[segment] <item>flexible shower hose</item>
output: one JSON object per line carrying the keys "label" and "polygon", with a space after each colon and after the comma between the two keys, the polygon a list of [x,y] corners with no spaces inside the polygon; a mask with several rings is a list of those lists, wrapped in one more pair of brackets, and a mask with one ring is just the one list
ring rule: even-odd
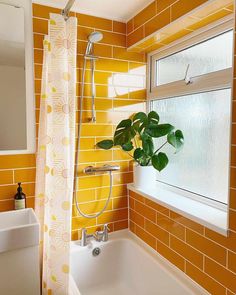
{"label": "flexible shower hose", "polygon": [[76,178],[77,172],[77,170],[79,162],[80,140],[81,131],[82,125],[82,117],[83,107],[84,89],[85,77],[86,63],[86,59],[84,59],[84,64],[82,74],[82,83],[81,90],[80,109],[80,116],[78,130],[78,144],[76,152],[75,170],[74,185],[74,198],[76,206],[77,209],[80,215],[86,218],[91,219],[99,217],[107,208],[112,194],[112,181],[113,183],[112,171],[109,171],[110,181],[110,185],[109,194],[106,202],[105,205],[101,211],[95,214],[86,214],[81,211],[77,197],[77,192],[79,179],[79,177],[77,182],[77,176]]}

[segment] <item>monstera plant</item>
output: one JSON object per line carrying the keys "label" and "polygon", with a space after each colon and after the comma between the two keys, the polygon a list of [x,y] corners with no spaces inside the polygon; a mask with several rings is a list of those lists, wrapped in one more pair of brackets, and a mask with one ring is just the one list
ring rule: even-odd
{"label": "monstera plant", "polygon": [[[164,124],[159,123],[160,117],[155,111],[151,111],[148,115],[143,112],[139,112],[135,114],[131,118],[121,121],[116,128],[114,135],[113,140],[104,140],[96,143],[99,148],[107,150],[117,146],[121,148],[123,151],[128,152],[131,157],[141,166],[152,166],[160,172],[162,170],[167,166],[169,161],[166,153],[160,151],[166,144],[168,144],[174,147],[177,153],[181,149],[184,143],[184,137],[181,130],[175,130],[175,127],[168,123]],[[155,148],[153,139],[159,138],[163,137],[167,138],[164,143],[158,147]]]}

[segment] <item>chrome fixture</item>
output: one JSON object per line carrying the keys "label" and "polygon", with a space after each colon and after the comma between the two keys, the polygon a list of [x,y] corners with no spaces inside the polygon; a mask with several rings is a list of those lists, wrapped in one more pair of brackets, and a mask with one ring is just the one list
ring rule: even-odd
{"label": "chrome fixture", "polygon": [[108,241],[108,235],[109,229],[108,224],[104,224],[104,227],[102,231],[97,231],[93,234],[88,235],[87,233],[87,229],[85,228],[82,229],[81,243],[79,244],[83,247],[87,246],[87,241],[89,238],[93,238],[97,241],[99,242],[103,241],[104,242]]}
{"label": "chrome fixture", "polygon": [[84,173],[87,174],[94,174],[98,173],[107,172],[119,171],[120,169],[120,167],[115,165],[114,166],[112,165],[106,165],[99,167],[89,166],[84,169]]}
{"label": "chrome fixture", "polygon": [[96,118],[95,101],[96,92],[95,81],[95,61],[99,58],[93,54],[94,50],[94,44],[102,40],[103,36],[104,35],[100,32],[95,31],[91,33],[88,37],[88,41],[84,57],[84,64],[82,76],[82,80],[81,101],[83,100],[84,92],[85,72],[87,60],[91,60],[91,73],[92,73],[91,77],[92,97],[92,113],[91,122],[96,122]]}
{"label": "chrome fixture", "polygon": [[97,247],[93,249],[92,254],[95,258],[97,256],[101,253],[101,249],[98,247]]}
{"label": "chrome fixture", "polygon": [[80,140],[82,124],[82,119],[84,92],[85,79],[85,75],[87,60],[90,60],[92,77],[91,81],[92,87],[92,115],[91,122],[96,122],[95,99],[96,94],[94,73],[95,75],[95,62],[98,57],[94,56],[94,43],[99,42],[103,38],[103,34],[99,32],[92,32],[88,37],[88,42],[85,53],[84,57],[84,61],[82,73],[81,98],[80,96],[80,116],[78,130],[78,143],[76,151],[75,173],[74,182],[74,198],[76,207],[79,214],[88,219],[96,218],[102,214],[106,209],[109,203],[112,193],[112,184],[113,184],[112,169],[108,170],[102,172],[108,172],[110,177],[110,185],[109,194],[106,202],[102,210],[95,214],[86,214],[82,212],[79,206],[77,196],[78,185],[78,181],[76,171],[78,171],[79,158],[80,146]]}
{"label": "chrome fixture", "polygon": [[65,21],[68,20],[69,16],[69,13],[71,9],[74,4],[75,0],[69,0],[66,5],[64,9],[62,11],[62,13],[61,13],[65,20]]}

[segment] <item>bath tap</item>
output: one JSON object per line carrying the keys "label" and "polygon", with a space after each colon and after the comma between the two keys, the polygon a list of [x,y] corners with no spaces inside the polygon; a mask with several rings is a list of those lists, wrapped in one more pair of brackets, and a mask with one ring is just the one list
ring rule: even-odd
{"label": "bath tap", "polygon": [[110,229],[109,230],[108,224],[104,224],[103,230],[101,231],[97,231],[93,234],[88,235],[87,233],[87,229],[86,228],[82,228],[81,243],[79,244],[83,247],[87,246],[87,239],[92,238],[99,242],[103,241],[104,242],[108,241],[108,233]]}

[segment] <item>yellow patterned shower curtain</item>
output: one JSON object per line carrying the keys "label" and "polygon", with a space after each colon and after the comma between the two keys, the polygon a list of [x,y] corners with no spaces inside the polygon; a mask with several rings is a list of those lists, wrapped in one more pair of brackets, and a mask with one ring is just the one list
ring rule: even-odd
{"label": "yellow patterned shower curtain", "polygon": [[41,224],[42,277],[42,295],[69,295],[69,258],[71,227],[71,221],[73,190],[74,164],[75,145],[76,83],[77,19],[71,16],[66,22],[61,15],[51,13],[50,17],[48,35],[44,41],[44,57],[40,106],[40,115],[37,158],[36,189],[36,200],[35,209]]}

